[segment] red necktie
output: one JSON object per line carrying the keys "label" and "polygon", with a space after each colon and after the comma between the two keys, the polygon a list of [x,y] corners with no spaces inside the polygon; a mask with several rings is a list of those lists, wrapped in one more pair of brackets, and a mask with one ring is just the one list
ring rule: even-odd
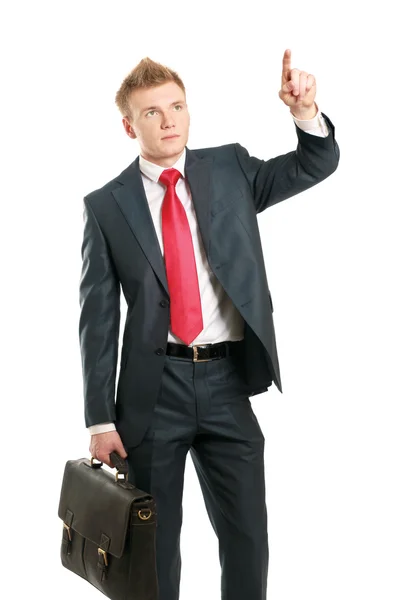
{"label": "red necktie", "polygon": [[203,329],[203,324],[199,286],[191,233],[185,210],[175,190],[175,186],[181,175],[177,169],[171,168],[163,171],[159,178],[160,182],[167,186],[162,208],[162,232],[164,248],[164,256],[170,299],[171,331],[187,345],[195,339]]}

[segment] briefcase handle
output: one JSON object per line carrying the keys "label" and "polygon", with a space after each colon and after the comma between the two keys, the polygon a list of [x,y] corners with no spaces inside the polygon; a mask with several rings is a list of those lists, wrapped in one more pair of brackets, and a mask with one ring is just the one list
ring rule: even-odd
{"label": "briefcase handle", "polygon": [[123,474],[125,478],[126,481],[128,477],[128,465],[127,461],[120,456],[116,451],[114,451],[110,453],[110,458],[113,465],[117,470],[118,474]]}
{"label": "briefcase handle", "polygon": [[[121,474],[123,475],[123,481],[127,482],[128,478],[128,465],[127,461],[120,456],[116,451],[110,452],[110,458],[113,468],[117,469],[116,477],[116,481],[121,481],[118,476]],[[103,464],[103,462],[94,463],[95,458],[91,457],[90,463],[92,468],[100,468]]]}

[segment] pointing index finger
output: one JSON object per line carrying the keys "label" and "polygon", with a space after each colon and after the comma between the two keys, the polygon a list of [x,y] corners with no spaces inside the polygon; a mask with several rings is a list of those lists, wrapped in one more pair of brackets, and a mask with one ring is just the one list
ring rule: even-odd
{"label": "pointing index finger", "polygon": [[291,69],[291,51],[290,49],[286,49],[283,56],[282,67],[282,85],[288,81],[289,80],[289,76]]}

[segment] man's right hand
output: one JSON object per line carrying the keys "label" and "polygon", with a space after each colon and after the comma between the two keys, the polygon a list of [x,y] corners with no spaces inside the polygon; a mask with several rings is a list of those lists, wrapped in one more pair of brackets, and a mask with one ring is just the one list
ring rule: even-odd
{"label": "man's right hand", "polygon": [[108,465],[111,468],[115,468],[110,459],[110,453],[115,451],[124,459],[128,456],[117,431],[115,430],[109,432],[96,434],[92,434],[89,449],[91,456]]}

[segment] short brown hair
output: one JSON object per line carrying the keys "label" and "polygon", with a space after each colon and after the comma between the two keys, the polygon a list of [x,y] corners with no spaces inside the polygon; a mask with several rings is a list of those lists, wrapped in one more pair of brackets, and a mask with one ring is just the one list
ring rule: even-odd
{"label": "short brown hair", "polygon": [[116,95],[115,100],[118,108],[123,116],[129,119],[132,117],[129,102],[133,90],[154,87],[171,81],[175,82],[186,94],[185,86],[177,73],[169,68],[146,57],[141,60],[137,65],[124,79]]}

